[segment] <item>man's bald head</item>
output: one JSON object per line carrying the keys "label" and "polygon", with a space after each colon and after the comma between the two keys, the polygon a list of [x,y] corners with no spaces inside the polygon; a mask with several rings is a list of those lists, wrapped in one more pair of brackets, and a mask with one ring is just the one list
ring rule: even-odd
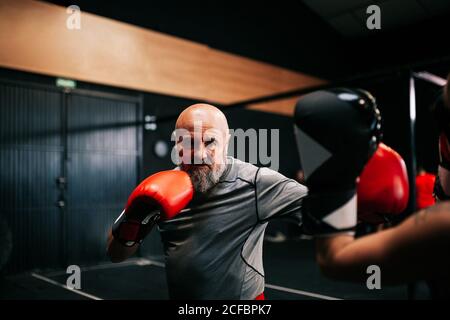
{"label": "man's bald head", "polygon": [[175,133],[176,137],[176,145],[178,154],[181,158],[180,168],[189,174],[197,192],[204,193],[211,189],[219,180],[226,167],[226,160],[229,138],[229,129],[227,120],[222,111],[212,105],[200,103],[188,107],[180,114],[177,120]]}
{"label": "man's bald head", "polygon": [[228,135],[229,131],[228,123],[226,118],[222,111],[216,107],[209,104],[199,103],[190,106],[183,111],[179,116],[176,123],[176,129],[180,129],[180,128],[189,130],[193,129],[196,122],[201,124],[203,128],[208,129],[213,128],[223,132],[224,136]]}

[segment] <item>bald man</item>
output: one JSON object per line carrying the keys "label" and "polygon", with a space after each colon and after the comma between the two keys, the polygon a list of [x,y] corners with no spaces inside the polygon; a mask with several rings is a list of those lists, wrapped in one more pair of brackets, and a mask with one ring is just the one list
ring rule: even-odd
{"label": "bald man", "polygon": [[181,156],[182,160],[180,164],[181,169],[189,174],[193,183],[197,195],[203,194],[217,184],[226,169],[228,144],[230,137],[228,123],[224,114],[214,106],[206,104],[196,104],[189,107],[180,114],[177,120],[174,133],[175,137],[177,154]]}
{"label": "bald man", "polygon": [[[224,114],[214,106],[203,104],[195,104],[184,110],[178,118],[173,138],[175,141],[177,170],[182,170],[190,176],[195,193],[193,199],[185,209],[173,219],[157,222],[164,248],[166,261],[166,272],[170,298],[177,299],[262,299],[265,285],[262,252],[264,232],[269,220],[290,215],[300,222],[300,211],[303,197],[308,193],[306,187],[268,168],[259,168],[251,164],[227,156],[228,145],[230,137],[227,120]],[[138,247],[125,248],[110,238],[109,247],[110,256],[117,261],[121,261],[135,252]]]}

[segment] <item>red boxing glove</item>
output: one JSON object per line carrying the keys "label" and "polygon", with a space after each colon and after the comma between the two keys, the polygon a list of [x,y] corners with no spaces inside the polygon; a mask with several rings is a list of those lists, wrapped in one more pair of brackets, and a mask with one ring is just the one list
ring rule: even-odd
{"label": "red boxing glove", "polygon": [[417,175],[416,180],[416,206],[418,210],[423,209],[430,206],[435,204],[434,190],[435,178],[436,178],[434,174],[424,172]]}
{"label": "red boxing glove", "polygon": [[152,175],[139,184],[131,194],[127,202],[125,209],[119,217],[114,223],[112,230],[114,238],[126,246],[132,246],[137,243],[141,243],[159,219],[166,220],[173,218],[189,203],[193,196],[193,187],[189,176],[185,171],[172,170],[160,172]]}
{"label": "red boxing glove", "polygon": [[406,166],[401,156],[395,151],[384,144],[380,143],[377,150],[367,164],[359,178],[359,182],[357,187],[358,203],[358,218],[362,221],[375,224],[383,223],[385,215],[392,215],[401,213],[407,206],[409,195],[409,186]]}

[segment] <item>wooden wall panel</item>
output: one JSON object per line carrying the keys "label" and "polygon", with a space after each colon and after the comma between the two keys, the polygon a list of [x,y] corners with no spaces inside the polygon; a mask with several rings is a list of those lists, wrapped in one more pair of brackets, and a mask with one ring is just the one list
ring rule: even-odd
{"label": "wooden wall panel", "polygon": [[286,116],[293,116],[295,106],[297,102],[301,96],[296,96],[294,97],[286,98],[268,102],[255,104],[251,104],[246,107],[247,109],[261,111],[265,112],[278,114]]}
{"label": "wooden wall panel", "polygon": [[216,102],[226,104],[324,83],[322,79],[295,72],[210,48],[204,45],[83,12],[81,7],[81,30],[69,30],[66,26],[66,20],[69,16],[64,7],[46,3],[27,0],[0,0],[0,66],[27,71],[126,88]]}

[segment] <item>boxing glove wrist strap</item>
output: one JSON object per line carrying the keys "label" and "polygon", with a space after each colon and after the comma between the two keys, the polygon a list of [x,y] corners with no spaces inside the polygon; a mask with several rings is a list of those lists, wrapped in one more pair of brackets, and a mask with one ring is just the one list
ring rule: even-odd
{"label": "boxing glove wrist strap", "polygon": [[114,223],[112,229],[112,234],[115,240],[116,240],[123,245],[129,247],[142,243],[143,239],[148,235],[160,218],[160,210],[154,210],[150,212],[141,220],[132,217],[126,214],[126,210],[124,210]]}

